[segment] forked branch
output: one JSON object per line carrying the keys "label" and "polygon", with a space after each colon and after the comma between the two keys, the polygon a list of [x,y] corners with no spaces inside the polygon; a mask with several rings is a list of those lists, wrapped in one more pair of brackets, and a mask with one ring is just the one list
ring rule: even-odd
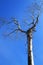
{"label": "forked branch", "polygon": [[[25,33],[27,32],[21,29],[19,24],[18,21],[18,19],[17,21],[14,17],[12,20],[13,22],[17,27],[17,29],[15,29],[11,32],[8,34],[7,35],[7,36],[12,34],[13,33],[17,31],[18,32],[19,31],[23,33]],[[11,22],[8,22],[9,25]]]}
{"label": "forked branch", "polygon": [[37,14],[36,21],[31,28],[31,29],[35,28],[38,23],[39,14],[38,16]]}
{"label": "forked branch", "polygon": [[38,23],[39,15],[39,13],[36,18],[36,19],[35,23],[33,20],[33,24],[32,27],[31,27],[26,31],[29,32],[31,31],[29,30],[35,31],[35,28]]}
{"label": "forked branch", "polygon": [[11,35],[12,34],[17,31],[18,32],[19,31],[26,34],[26,31],[25,31],[21,29],[16,29],[6,35],[7,36]]}

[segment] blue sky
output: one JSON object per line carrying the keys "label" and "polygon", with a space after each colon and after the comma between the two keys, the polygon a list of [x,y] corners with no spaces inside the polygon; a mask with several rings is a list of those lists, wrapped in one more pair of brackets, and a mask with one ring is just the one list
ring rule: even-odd
{"label": "blue sky", "polygon": [[[5,27],[7,26],[3,27],[0,29],[0,65],[28,65],[27,62],[27,56],[26,52],[27,54],[27,49],[25,45],[27,43],[26,39],[26,35],[20,33],[20,36],[19,34],[17,40],[14,34],[10,37],[8,37],[6,38],[2,36],[2,34],[5,30]],[[34,1],[32,0],[28,1],[30,0],[0,0],[0,17],[2,17],[6,19],[10,19],[12,17],[16,17],[21,25],[22,20],[25,16],[27,12],[26,11],[27,7],[28,9],[28,5],[29,5]],[[39,20],[39,22],[36,28],[37,31],[33,34],[33,46],[34,60],[34,64],[37,65],[43,65],[43,13],[41,13]],[[37,2],[38,2],[38,1],[37,0]],[[24,29],[24,28],[23,27],[23,29]],[[17,35],[16,34],[16,36],[17,36]]]}

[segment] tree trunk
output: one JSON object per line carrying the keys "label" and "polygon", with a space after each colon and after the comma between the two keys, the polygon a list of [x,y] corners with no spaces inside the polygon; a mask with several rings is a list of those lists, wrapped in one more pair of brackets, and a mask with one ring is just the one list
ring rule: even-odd
{"label": "tree trunk", "polygon": [[32,46],[32,30],[30,30],[27,35],[28,47],[28,65],[34,65],[33,55]]}

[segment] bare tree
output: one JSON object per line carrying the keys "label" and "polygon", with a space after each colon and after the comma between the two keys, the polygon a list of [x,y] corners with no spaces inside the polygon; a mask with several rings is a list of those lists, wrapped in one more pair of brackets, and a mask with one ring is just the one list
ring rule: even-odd
{"label": "bare tree", "polygon": [[28,23],[28,26],[31,25],[29,29],[28,27],[28,30],[24,31],[26,30],[22,30],[18,21],[16,18],[12,18],[11,22],[7,22],[6,24],[11,25],[12,23],[17,26],[16,30],[15,27],[12,32],[11,30],[11,32],[7,34],[7,36],[11,35],[11,34],[16,32],[17,30],[17,32],[20,31],[22,33],[26,34],[27,38],[28,48],[28,65],[34,65],[33,53],[32,48],[32,36],[34,31],[35,33],[36,24],[37,26],[40,14],[40,11],[41,7],[36,3],[34,4],[30,7],[29,6],[29,11],[31,15],[32,21],[29,25]]}

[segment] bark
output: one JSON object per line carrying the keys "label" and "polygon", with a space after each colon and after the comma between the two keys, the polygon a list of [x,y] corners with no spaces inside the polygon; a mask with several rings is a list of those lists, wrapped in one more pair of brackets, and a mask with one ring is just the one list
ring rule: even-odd
{"label": "bark", "polygon": [[33,55],[32,46],[32,30],[31,30],[27,33],[27,37],[28,45],[28,65],[34,65]]}

